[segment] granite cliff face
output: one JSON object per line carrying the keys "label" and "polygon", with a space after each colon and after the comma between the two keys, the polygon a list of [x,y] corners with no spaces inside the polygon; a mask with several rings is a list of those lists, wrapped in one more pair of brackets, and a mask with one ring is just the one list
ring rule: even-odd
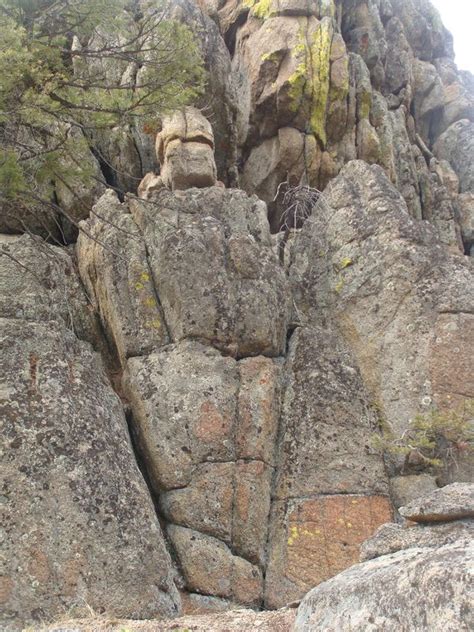
{"label": "granite cliff face", "polygon": [[[422,527],[424,536],[399,534],[394,524],[363,548],[364,565],[345,571],[359,560],[361,544],[414,499],[455,481],[464,482],[465,504],[472,503],[472,455],[464,446],[437,471],[414,459],[385,458],[371,446],[382,421],[401,436],[415,416],[435,408],[446,413],[473,399],[474,284],[472,259],[474,239],[474,79],[454,65],[451,38],[428,0],[178,0],[170,4],[171,15],[189,25],[201,42],[210,78],[201,103],[165,118],[156,142],[135,130],[119,129],[92,141],[118,171],[133,175],[76,194],[91,207],[88,216],[59,186],[57,202],[82,223],[80,234],[63,225],[64,247],[44,241],[44,218],[23,235],[17,218],[1,217],[0,326],[2,330],[2,419],[5,442],[1,499],[8,565],[1,582],[2,624],[8,631],[56,618],[84,606],[125,619],[149,619],[237,607],[276,609],[309,595],[298,612],[296,630],[397,629],[396,612],[409,574],[420,574],[427,546],[439,547],[431,568],[438,586],[451,572],[456,606],[445,629],[469,629],[464,606],[468,539],[472,536],[472,512],[455,528]],[[297,205],[289,215],[287,194],[300,185],[323,191],[311,208]],[[368,628],[366,614],[378,600],[379,591],[391,592],[390,606]],[[262,629],[291,629],[293,613],[286,611],[262,621]],[[251,612],[234,622],[221,615],[205,629],[228,625],[258,625]],[[433,603],[444,600],[442,589],[433,596],[432,618],[418,620],[416,629],[432,629]],[[442,524],[453,518],[435,495]],[[355,589],[348,602],[340,602],[347,581]],[[82,157],[101,171],[92,153]]]}

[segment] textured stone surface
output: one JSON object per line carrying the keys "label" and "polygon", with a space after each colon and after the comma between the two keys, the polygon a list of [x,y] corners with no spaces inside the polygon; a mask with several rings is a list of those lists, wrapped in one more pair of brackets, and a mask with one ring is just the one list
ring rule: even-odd
{"label": "textured stone surface", "polygon": [[172,566],[148,491],[135,461],[121,404],[111,387],[97,357],[86,343],[81,342],[57,320],[43,324],[4,318],[1,323],[3,356],[1,371],[4,379],[2,407],[4,446],[2,485],[2,524],[4,529],[7,560],[2,622],[9,629],[61,615],[70,608],[85,602],[95,610],[106,609],[123,616],[150,617],[158,612],[169,616],[178,612],[179,598],[172,579]]}
{"label": "textured stone surface", "polygon": [[216,184],[216,167],[214,159],[214,138],[211,125],[198,109],[193,107],[187,107],[163,118],[162,129],[156,139],[156,154],[161,166],[160,176],[164,185],[174,190],[187,189],[193,187],[208,187]]}
{"label": "textured stone surface", "polygon": [[392,518],[391,504],[387,497],[379,496],[367,496],[347,494],[343,495],[329,495],[307,500],[292,500],[285,503],[280,501],[273,504],[271,535],[271,547],[265,589],[265,605],[270,608],[276,608],[302,598],[311,587],[327,580],[359,560],[360,545],[379,526]]}
{"label": "textured stone surface", "polygon": [[260,355],[278,356],[284,352],[290,299],[286,277],[272,249],[265,205],[255,198],[249,198],[241,191],[213,187],[172,193],[163,189],[155,195],[152,202],[130,201],[132,212],[144,234],[155,284],[172,340],[177,341],[187,338],[200,339],[237,357]]}
{"label": "textured stone surface", "polygon": [[36,322],[60,321],[80,338],[92,343],[98,342],[97,322],[75,269],[74,261],[69,252],[46,243],[38,238],[27,235],[19,236],[0,235],[1,255],[0,278],[0,317]]}
{"label": "textured stone surface", "polygon": [[414,501],[399,509],[400,514],[405,518],[417,522],[424,523],[455,520],[474,517],[474,484],[470,483],[455,483],[436,490],[428,495]]}
{"label": "textured stone surface", "polygon": [[457,520],[448,523],[434,524],[419,526],[404,527],[394,523],[382,525],[373,536],[364,542],[361,548],[361,561],[365,561],[402,550],[413,548],[437,548],[449,544],[463,541],[467,543],[473,540],[474,532],[474,520]]}
{"label": "textured stone surface", "polygon": [[460,193],[474,190],[474,123],[468,120],[464,119],[455,123],[439,137],[434,146],[433,150],[436,156],[447,160],[451,163],[459,178]]}
{"label": "textured stone surface", "polygon": [[393,503],[396,508],[403,506],[420,497],[424,496],[437,489],[435,477],[428,474],[421,473],[417,475],[397,476],[390,479],[390,493]]}
{"label": "textured stone surface", "polygon": [[472,338],[467,340],[462,323],[469,323],[474,306],[473,268],[467,259],[447,253],[428,224],[416,222],[409,216],[405,203],[379,168],[357,161],[348,164],[331,184],[324,196],[327,204],[321,206],[304,228],[299,242],[293,246],[294,260],[291,270],[297,307],[311,319],[329,318],[338,325],[360,368],[364,382],[381,412],[396,432],[402,432],[410,418],[434,405],[443,406],[449,394],[453,400],[472,397],[470,378],[465,382],[472,353]]}
{"label": "textured stone surface", "polygon": [[195,466],[208,461],[235,461],[235,447],[233,441],[239,379],[237,362],[230,358],[221,356],[216,350],[196,342],[185,342],[177,345],[168,346],[161,351],[142,358],[132,358],[128,362],[124,385],[124,389],[131,403],[139,442],[156,491],[184,487],[191,482]]}
{"label": "textured stone surface", "polygon": [[262,584],[262,577],[259,569],[240,557],[234,556],[229,548],[221,541],[193,530],[172,525],[167,528],[167,533],[179,557],[181,569],[189,590],[231,599],[238,603],[245,604],[258,604],[261,598]]}
{"label": "textured stone surface", "polygon": [[297,329],[292,337],[286,366],[287,384],[283,402],[281,425],[281,440],[278,453],[278,469],[274,495],[279,499],[302,497],[318,493],[388,493],[388,485],[381,457],[369,451],[371,438],[377,427],[376,416],[371,408],[356,364],[348,348],[335,330],[316,327],[303,327]]}
{"label": "textured stone surface", "polygon": [[116,349],[123,367],[128,357],[145,354],[167,343],[168,337],[162,313],[154,287],[144,244],[140,233],[126,206],[120,203],[113,191],[108,191],[94,207],[94,213],[88,221],[82,224],[83,228],[77,243],[77,252],[81,276],[90,298],[100,316],[103,327],[112,346]]}
{"label": "textured stone surface", "polygon": [[452,632],[471,630],[474,623],[471,606],[473,595],[469,578],[474,560],[474,545],[461,543],[446,545],[435,550],[418,548],[401,551],[356,565],[314,589],[308,594],[300,605],[294,629],[298,632],[321,630],[363,632],[382,629],[388,632],[396,632],[402,629],[413,629],[424,631],[440,629]]}
{"label": "textured stone surface", "polygon": [[[197,342],[185,341],[144,357],[129,359],[124,381],[124,391],[130,401],[137,443],[158,500],[161,513],[177,534],[194,535],[184,539],[179,536],[176,548],[187,589],[230,599],[240,603],[258,603],[261,598],[262,579],[245,584],[249,566],[260,576],[265,564],[265,552],[270,509],[270,497],[279,406],[280,363],[264,357],[248,358],[239,362]],[[221,556],[209,569],[206,561],[215,545]],[[233,582],[228,568],[238,568],[234,586],[230,584],[220,588],[222,581]],[[188,566],[190,553],[194,561]]]}

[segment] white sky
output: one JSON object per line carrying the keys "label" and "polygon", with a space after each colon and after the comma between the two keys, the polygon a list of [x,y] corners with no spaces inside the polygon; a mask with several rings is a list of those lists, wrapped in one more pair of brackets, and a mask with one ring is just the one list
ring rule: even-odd
{"label": "white sky", "polygon": [[460,70],[469,70],[474,73],[474,36],[473,32],[474,20],[474,0],[431,0],[432,4],[437,8],[440,13],[443,22],[447,29],[452,33],[454,40],[454,48],[456,55],[455,60]]}

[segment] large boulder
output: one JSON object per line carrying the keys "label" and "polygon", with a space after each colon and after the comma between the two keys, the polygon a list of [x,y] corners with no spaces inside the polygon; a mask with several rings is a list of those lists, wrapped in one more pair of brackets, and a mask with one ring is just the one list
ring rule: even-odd
{"label": "large boulder", "polygon": [[[370,166],[360,160],[347,164],[324,194],[325,204],[320,204],[303,229],[300,239],[292,246],[293,262],[290,270],[296,304],[301,313],[312,322],[326,318],[339,326],[345,339],[355,356],[365,384],[383,416],[396,433],[401,433],[414,415],[428,411],[434,406],[447,409],[462,403],[474,395],[471,367],[474,296],[473,270],[468,259],[449,254],[439,242],[435,233],[427,222],[416,222],[410,217],[405,203],[378,166]],[[452,476],[470,476],[468,472],[453,468]]]}
{"label": "large boulder", "polygon": [[211,125],[197,108],[187,107],[163,119],[163,127],[156,140],[156,148],[157,156],[161,166],[161,177],[164,184],[173,190],[195,187],[209,187],[216,184],[216,167],[213,154],[214,146],[214,138]]}
{"label": "large boulder", "polygon": [[115,193],[109,189],[95,205],[90,219],[81,224],[81,231],[77,244],[77,254],[80,274],[92,304],[100,317],[102,325],[111,346],[117,354],[123,367],[128,357],[140,355],[151,351],[167,343],[169,339],[153,281],[142,236],[126,205],[120,203]]}
{"label": "large boulder", "polygon": [[194,341],[184,341],[144,357],[129,359],[123,386],[131,405],[136,440],[148,472],[161,513],[168,523],[167,531],[177,554],[187,590],[230,599],[238,603],[257,604],[261,600],[270,504],[271,483],[275,461],[274,451],[277,430],[280,386],[280,369],[278,361],[263,357],[249,358],[239,361],[221,355],[217,350]]}
{"label": "large boulder", "polygon": [[158,613],[171,616],[179,611],[179,598],[173,582],[173,569],[148,490],[135,461],[120,400],[113,391],[100,362],[87,343],[81,342],[57,320],[44,323],[2,318],[1,331],[4,350],[1,369],[8,398],[1,402],[5,446],[2,468],[2,523],[5,536],[6,572],[2,589],[3,603],[2,625],[11,630],[63,615],[69,609],[87,604],[96,611],[109,611],[129,617],[150,617]]}
{"label": "large boulder", "polygon": [[90,342],[107,357],[96,318],[79,279],[71,252],[48,244],[35,236],[1,236],[2,262],[0,281],[0,324],[3,353],[0,371],[3,379],[1,413],[4,442],[2,469],[2,518],[6,564],[2,585],[3,606],[1,624],[10,631],[62,616],[65,611],[88,604],[97,611],[113,610],[126,616],[147,617],[159,612],[170,616],[179,612],[180,602],[173,580],[174,571],[147,487],[137,466],[121,401],[113,390],[101,359],[92,349]]}
{"label": "large boulder", "polygon": [[471,605],[474,597],[469,579],[474,561],[474,547],[472,543],[451,543],[436,549],[410,548],[354,566],[314,589],[307,595],[299,607],[294,632],[307,632],[318,630],[345,632],[362,632],[382,630],[389,632],[397,632],[402,629],[419,631],[442,630],[449,632],[470,631],[474,624]]}
{"label": "large boulder", "polygon": [[172,192],[162,188],[147,202],[135,199],[130,201],[131,211],[143,233],[157,293],[160,299],[170,336],[173,342],[188,338],[199,339],[237,357],[256,355],[278,356],[284,353],[289,312],[290,298],[286,276],[272,248],[265,204],[254,197],[250,198],[242,191],[212,187]]}
{"label": "large boulder", "polygon": [[414,501],[399,509],[400,514],[405,518],[418,523],[447,522],[460,519],[469,518],[474,518],[474,484],[468,483],[455,483],[434,491],[430,494]]}

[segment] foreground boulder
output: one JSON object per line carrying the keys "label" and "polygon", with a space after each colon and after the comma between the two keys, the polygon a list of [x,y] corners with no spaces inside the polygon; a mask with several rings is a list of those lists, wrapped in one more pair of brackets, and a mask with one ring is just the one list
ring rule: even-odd
{"label": "foreground boulder", "polygon": [[295,628],[296,632],[312,632],[320,630],[335,632],[363,632],[381,630],[385,632],[397,632],[404,630],[458,632],[472,630],[474,620],[471,607],[474,595],[468,583],[468,577],[474,563],[474,544],[448,544],[435,550],[429,549],[412,548],[356,565],[311,591],[299,607]]}
{"label": "foreground boulder", "polygon": [[[314,589],[306,596],[300,606],[295,627],[296,632],[317,631],[345,632],[414,630],[420,631],[443,630],[455,632],[473,629],[474,619],[471,606],[474,592],[470,579],[474,557],[473,531],[474,521],[468,517],[472,512],[474,484],[453,484],[436,491],[400,510],[401,515],[423,516],[423,521],[417,526],[387,524],[381,527],[372,538],[363,545],[361,558],[368,561],[354,566]],[[462,504],[465,511],[459,511]]]}
{"label": "foreground boulder", "polygon": [[0,321],[2,393],[0,412],[3,439],[1,508],[6,564],[1,582],[2,613],[0,628],[12,630],[61,616],[72,608],[89,604],[96,612],[109,611],[131,617],[172,616],[179,611],[179,597],[173,582],[173,569],[149,493],[136,463],[121,402],[113,390],[99,357],[81,337],[96,342],[98,331],[69,253],[26,236],[1,239],[3,253],[0,280]]}
{"label": "foreground boulder", "polygon": [[400,514],[407,519],[419,523],[447,522],[464,518],[474,518],[474,484],[466,483],[455,483],[435,491],[428,496],[412,502],[399,510]]}

